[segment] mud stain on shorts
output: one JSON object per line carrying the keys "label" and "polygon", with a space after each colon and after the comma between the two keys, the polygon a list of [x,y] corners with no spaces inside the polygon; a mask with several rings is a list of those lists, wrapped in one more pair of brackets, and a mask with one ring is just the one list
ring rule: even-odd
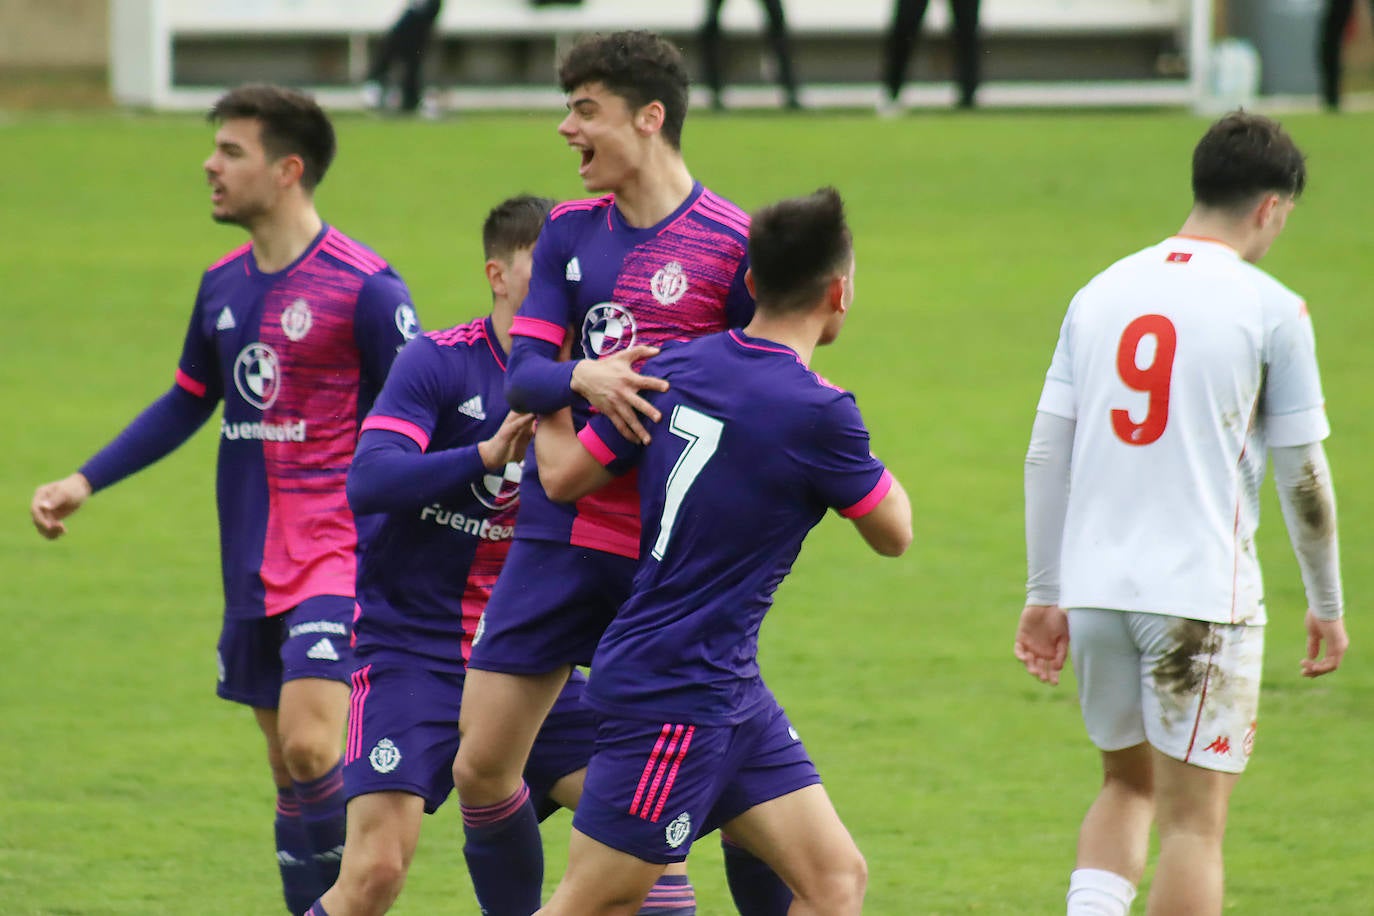
{"label": "mud stain on shorts", "polygon": [[1158,661],[1152,672],[1155,682],[1161,693],[1170,694],[1180,699],[1193,697],[1199,692],[1213,668],[1212,659],[1223,647],[1223,638],[1214,625],[1207,622],[1180,618],[1174,622],[1171,631],[1176,645]]}

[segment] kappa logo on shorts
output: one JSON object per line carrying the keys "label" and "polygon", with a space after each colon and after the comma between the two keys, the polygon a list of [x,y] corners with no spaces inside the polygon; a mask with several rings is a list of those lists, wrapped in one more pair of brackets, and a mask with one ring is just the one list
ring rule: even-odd
{"label": "kappa logo on shorts", "polygon": [[691,833],[691,818],[689,813],[683,812],[671,821],[665,828],[665,839],[670,849],[677,849],[687,840]]}
{"label": "kappa logo on shorts", "polygon": [[1230,756],[1231,750],[1229,736],[1219,735],[1203,750],[1214,753],[1220,756]]}
{"label": "kappa logo on shorts", "polygon": [[339,661],[339,656],[331,641],[328,637],[324,637],[314,644],[306,653],[307,657],[314,660],[329,661]]}
{"label": "kappa logo on shorts", "polygon": [[389,738],[383,738],[373,747],[368,756],[369,762],[375,771],[381,774],[386,774],[395,770],[399,764],[402,758],[401,752]]}

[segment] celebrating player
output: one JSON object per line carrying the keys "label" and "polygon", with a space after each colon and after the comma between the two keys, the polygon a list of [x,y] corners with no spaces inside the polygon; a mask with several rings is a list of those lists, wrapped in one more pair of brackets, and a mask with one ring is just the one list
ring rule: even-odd
{"label": "celebrating player", "polygon": [[1312,678],[1336,670],[1348,643],[1343,623],[1334,491],[1321,442],[1329,433],[1307,307],[1299,297],[1255,266],[1278,236],[1306,181],[1304,157],[1279,125],[1257,114],[1233,113],[1213,124],[1193,155],[1193,207],[1178,235],[1119,261],[1091,281],[1071,301],[1041,396],[1025,466],[1028,593],[1014,648],[1031,675],[1054,685],[1071,648],[1085,728],[1102,755],[1104,782],[1082,825],[1067,901],[1069,914],[1126,914],[1144,870],[1152,821],[1157,823],[1160,849],[1148,907],[1150,913],[1218,914],[1223,906],[1222,842],[1231,792],[1250,755],[1256,727],[1266,614],[1254,538],[1266,456],[1272,457],[1281,504],[1306,588],[1308,645],[1301,673]]}
{"label": "celebrating player", "polygon": [[808,370],[815,347],[835,341],[853,301],[854,256],[839,194],[826,189],[763,209],[753,217],[748,249],[758,312],[747,327],[668,347],[644,367],[671,386],[649,397],[662,419],[649,425],[649,442],[624,437],[606,416],[594,416],[575,437],[568,411],[540,420],[535,443],[546,493],[557,500],[580,498],[634,467],[638,469],[644,556],[630,598],[600,640],[585,700],[599,713],[597,743],[574,820],[568,871],[544,914],[619,914],[651,885],[666,864],[685,857],[695,838],[718,827],[777,871],[796,896],[788,913],[858,914],[867,880],[864,860],[833,808],[798,735],[760,676],[756,655],[759,626],[810,529],[833,507],[852,521],[873,550],[892,557],[903,553],[911,541],[911,509],[905,491],[869,449],[869,437],[852,396]]}
{"label": "celebrating player", "polygon": [[[570,111],[557,130],[580,156],[579,173],[586,188],[612,194],[555,206],[536,246],[529,294],[512,324],[512,351],[506,391],[512,408],[543,414],[573,404],[582,423],[591,403],[628,435],[644,435],[640,414],[658,417],[638,392],[664,383],[635,373],[634,365],[665,341],[694,337],[744,324],[752,313],[752,298],[745,286],[747,216],[693,180],[680,149],[689,85],[681,57],[669,43],[645,31],[585,37],[572,48],[559,69]],[[535,811],[520,775],[541,723],[565,684],[573,665],[588,663],[604,628],[628,594],[638,555],[639,528],[637,498],[633,479],[572,506],[555,505],[543,494],[534,460],[527,460],[515,539],[469,658],[454,776],[463,809],[468,863],[478,897],[489,916],[529,916],[541,902],[525,876],[542,873],[542,852]],[[733,885],[767,897],[777,879],[742,852],[726,858]],[[573,362],[557,361],[571,327]]]}
{"label": "celebrating player", "polygon": [[337,149],[334,130],[326,114],[306,95],[272,86],[243,86],[219,98],[209,116],[218,125],[212,153],[205,163],[215,221],[243,226],[251,240],[210,266],[201,282],[173,387],[76,473],[36,489],[30,512],[39,532],[52,539],[66,532],[64,521],[92,495],[171,453],[202,426],[224,399],[217,484],[225,610],[219,648],[219,696],[252,707],[266,740],[276,794],[277,853],[288,910],[299,915],[334,881],[344,841],[345,817],[339,744],[347,715],[357,547],[361,534],[345,501],[344,482],[360,424],[400,348],[419,328],[406,286],[384,259],[321,221],[312,198]]}
{"label": "celebrating player", "polygon": [[[364,552],[359,574],[356,658],[344,774],[348,808],[348,836],[338,883],[309,910],[309,916],[353,916],[386,913],[401,891],[418,841],[423,813],[437,811],[452,789],[451,765],[459,741],[458,718],[471,640],[509,548],[519,495],[520,471],[534,417],[507,412],[503,390],[511,321],[528,288],[532,249],[553,201],[521,195],[492,209],[483,226],[486,274],[493,294],[490,317],[420,337],[401,353],[363,430],[348,481],[350,504],[360,516],[379,513],[383,524]],[[579,702],[585,679],[579,674],[567,683],[539,734],[523,774],[540,817],[576,803],[594,736],[591,714]],[[679,898],[685,892],[681,875],[657,890],[657,903]],[[542,877],[531,877],[536,896]]]}

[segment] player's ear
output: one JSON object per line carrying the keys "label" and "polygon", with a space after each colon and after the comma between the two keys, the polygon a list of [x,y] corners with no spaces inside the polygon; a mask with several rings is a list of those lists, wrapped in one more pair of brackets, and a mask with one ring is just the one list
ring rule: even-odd
{"label": "player's ear", "polygon": [[831,279],[827,287],[827,302],[833,310],[839,313],[843,313],[847,311],[851,300],[847,294],[848,278],[845,274],[836,274]]}
{"label": "player's ear", "polygon": [[1254,212],[1255,221],[1259,229],[1266,228],[1277,213],[1280,200],[1279,194],[1267,193],[1261,199]]}
{"label": "player's ear", "polygon": [[647,135],[658,132],[662,128],[666,115],[662,101],[654,100],[641,107],[634,115],[633,122],[637,130],[643,134]]}
{"label": "player's ear", "polygon": [[300,182],[304,171],[304,161],[299,155],[289,154],[279,158],[275,163],[277,170],[279,185],[284,188]]}
{"label": "player's ear", "polygon": [[485,271],[493,296],[505,296],[508,289],[505,276],[505,266],[500,260],[493,258],[487,260],[485,264]]}
{"label": "player's ear", "polygon": [[757,299],[754,278],[752,268],[747,268],[744,279],[746,288],[752,298]]}

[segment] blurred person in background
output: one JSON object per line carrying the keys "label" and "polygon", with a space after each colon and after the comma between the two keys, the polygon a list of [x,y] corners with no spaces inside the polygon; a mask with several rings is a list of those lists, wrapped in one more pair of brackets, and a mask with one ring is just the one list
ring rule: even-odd
{"label": "blurred person in background", "polygon": [[[1343,48],[1355,7],[1355,0],[1327,0],[1325,10],[1319,48],[1320,73],[1323,97],[1326,107],[1331,110],[1338,110],[1340,106],[1342,68],[1341,61]],[[1370,9],[1374,12],[1374,0],[1370,0]]]}
{"label": "blurred person in background", "polygon": [[[801,109],[782,0],[760,0],[767,17],[767,36],[776,60],[777,78],[783,93],[785,107],[792,110]],[[720,24],[720,12],[726,0],[707,0],[707,15],[701,30],[703,76],[712,93],[714,109],[723,110],[724,64],[724,39]]]}
{"label": "blurred person in background", "polygon": [[423,97],[423,65],[434,28],[442,6],[442,0],[408,0],[406,7],[383,40],[363,86],[364,98],[372,108],[385,108],[389,106],[388,96],[395,68],[400,67],[398,110],[405,114],[433,113],[432,109],[422,109]]}
{"label": "blurred person in background", "polygon": [[[892,22],[885,40],[882,77],[884,95],[880,100],[877,111],[885,117],[900,113],[900,96],[906,77],[909,62],[917,45],[929,0],[896,0]],[[980,80],[979,56],[981,52],[978,28],[980,0],[949,0],[953,27],[955,67],[959,94],[957,105],[961,108],[974,108],[976,91]]]}

